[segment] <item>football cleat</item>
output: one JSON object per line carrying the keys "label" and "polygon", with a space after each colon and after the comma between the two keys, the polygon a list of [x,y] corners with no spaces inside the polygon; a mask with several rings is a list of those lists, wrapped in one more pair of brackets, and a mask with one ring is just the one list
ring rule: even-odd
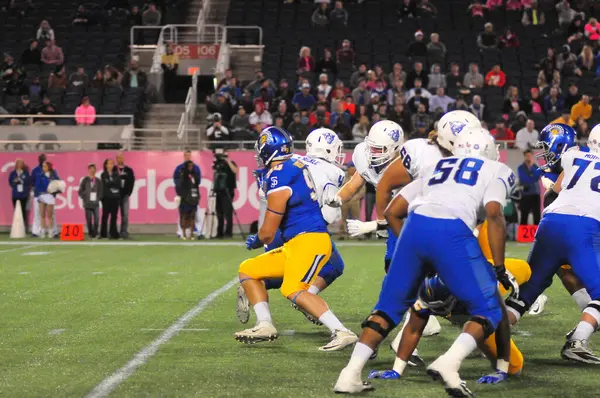
{"label": "football cleat", "polygon": [[355,394],[374,390],[374,388],[371,384],[367,382],[363,382],[360,377],[360,373],[354,372],[347,368],[343,368],[338,378],[334,387],[334,393]]}
{"label": "football cleat", "polygon": [[577,328],[577,326],[576,326],[568,332],[565,336],[566,341],[567,340],[571,340],[572,336],[574,335],[575,331]]}
{"label": "football cleat", "polygon": [[386,370],[378,371],[374,370],[369,373],[368,378],[369,379],[380,379],[393,380],[397,380],[401,378],[400,374],[394,370]]}
{"label": "football cleat", "polygon": [[291,303],[292,308],[293,308],[302,313],[308,321],[318,326],[322,326],[322,324],[318,319],[308,312],[306,311],[301,307],[294,303]]}
{"label": "football cleat", "polygon": [[242,285],[240,284],[237,291],[237,299],[236,314],[240,322],[244,324],[248,322],[250,317],[250,304],[248,298]]}
{"label": "football cleat", "polygon": [[235,339],[240,342],[246,344],[253,344],[261,342],[270,341],[274,341],[278,336],[276,328],[270,323],[265,321],[262,321],[257,323],[255,327],[249,329],[243,330],[234,334]]}
{"label": "football cleat", "polygon": [[325,346],[319,347],[319,351],[338,351],[356,343],[358,340],[358,336],[351,331],[336,330],[332,334],[332,340],[327,344]]}
{"label": "football cleat", "polygon": [[443,354],[431,364],[427,369],[427,373],[433,380],[437,380],[442,382],[448,395],[452,397],[473,397],[474,395],[467,387],[466,383],[460,379],[460,376],[457,371],[458,365],[453,361],[449,361]]}
{"label": "football cleat", "polygon": [[546,304],[548,300],[547,296],[543,294],[540,294],[529,310],[529,315],[540,315],[544,310]]}
{"label": "football cleat", "polygon": [[566,342],[561,351],[561,356],[563,359],[588,364],[600,365],[600,357],[596,356],[587,346],[587,340],[570,340]]}
{"label": "football cleat", "polygon": [[441,330],[441,326],[439,322],[436,318],[435,316],[430,316],[423,332],[422,336],[425,337],[434,336],[439,334]]}

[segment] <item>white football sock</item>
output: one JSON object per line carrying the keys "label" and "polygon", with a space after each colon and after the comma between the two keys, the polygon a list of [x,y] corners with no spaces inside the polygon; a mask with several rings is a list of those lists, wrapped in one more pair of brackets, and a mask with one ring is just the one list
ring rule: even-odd
{"label": "white football sock", "polygon": [[584,321],[580,321],[574,333],[570,340],[589,340],[589,339],[594,332],[594,327],[589,323]]}
{"label": "white football sock", "polygon": [[354,348],[352,355],[348,364],[346,368],[350,369],[360,374],[365,365],[373,353],[375,351],[369,347],[365,343],[357,342]]}
{"label": "white football sock", "polygon": [[592,301],[590,296],[585,288],[583,288],[579,290],[572,294],[572,298],[573,298],[581,310],[585,309],[588,304]]}
{"label": "white football sock", "polygon": [[475,339],[470,334],[463,332],[456,339],[453,344],[450,348],[444,355],[448,357],[458,361],[459,363],[463,361],[469,354],[477,348],[477,343]]}
{"label": "white football sock", "polygon": [[319,317],[319,321],[324,325],[332,332],[339,330],[346,331],[348,330],[330,310],[328,310]]}
{"label": "white football sock", "polygon": [[253,306],[257,319],[258,322],[264,321],[268,322],[272,324],[272,319],[270,311],[268,302],[258,302]]}
{"label": "white football sock", "polygon": [[308,292],[312,294],[317,295],[319,294],[321,290],[316,286],[313,284],[308,288]]}
{"label": "white football sock", "polygon": [[407,362],[400,359],[401,358],[396,357],[395,360],[393,367],[393,370],[397,372],[398,374],[402,375],[405,368],[406,368],[407,364]]}

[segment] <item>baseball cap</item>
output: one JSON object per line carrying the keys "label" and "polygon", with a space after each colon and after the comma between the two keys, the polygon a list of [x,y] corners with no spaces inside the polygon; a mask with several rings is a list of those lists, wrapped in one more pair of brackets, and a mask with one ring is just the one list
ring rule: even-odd
{"label": "baseball cap", "polygon": [[303,83],[301,87],[303,89],[308,88],[310,89],[311,87],[309,83]]}
{"label": "baseball cap", "polygon": [[418,35],[423,36],[423,32],[421,30],[417,30],[414,34],[415,37],[420,36]]}

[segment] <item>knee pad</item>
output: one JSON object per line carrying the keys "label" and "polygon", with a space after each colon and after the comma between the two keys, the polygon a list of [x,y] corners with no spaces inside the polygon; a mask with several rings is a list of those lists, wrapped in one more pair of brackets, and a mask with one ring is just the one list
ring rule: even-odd
{"label": "knee pad", "polygon": [[470,321],[480,324],[483,328],[484,334],[484,338],[488,338],[489,336],[495,332],[496,326],[489,319],[480,317],[481,316],[473,316],[469,318],[469,320]]}
{"label": "knee pad", "polygon": [[377,316],[383,318],[388,324],[387,328],[382,327],[380,324],[367,318],[361,325],[362,328],[369,328],[380,334],[384,339],[389,333],[396,325],[390,317],[385,313],[381,311],[376,310],[371,313],[369,317],[373,316]]}
{"label": "knee pad", "polygon": [[515,298],[509,297],[505,302],[508,311],[509,311],[514,314],[517,318],[518,319],[520,319],[525,312],[529,309],[530,305],[529,305],[523,301],[517,298]]}
{"label": "knee pad", "polygon": [[598,300],[592,300],[586,307],[583,311],[585,313],[595,318],[596,322],[600,325],[600,301]]}

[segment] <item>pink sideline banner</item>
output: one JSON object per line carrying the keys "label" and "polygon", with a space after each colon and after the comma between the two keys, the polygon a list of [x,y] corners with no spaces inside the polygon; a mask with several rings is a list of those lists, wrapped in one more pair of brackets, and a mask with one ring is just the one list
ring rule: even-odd
{"label": "pink sideline banner", "polygon": [[[136,179],[133,193],[130,199],[129,223],[134,224],[175,224],[178,217],[173,177],[175,167],[184,161],[182,152],[125,152],[126,164],[134,170]],[[68,184],[65,192],[57,196],[56,215],[58,223],[85,223],[85,217],[78,194],[80,180],[87,175],[87,167],[89,163],[95,163],[100,176],[104,159],[115,157],[116,152],[103,151],[101,152],[75,152],[47,154],[48,161],[52,162],[60,178]],[[259,200],[256,181],[252,174],[256,166],[253,150],[252,151],[229,152],[229,156],[239,166],[236,194],[234,198],[234,206],[243,225],[258,219]],[[22,157],[30,170],[37,166],[37,153],[0,153],[0,226],[12,225],[13,209],[11,198],[11,190],[8,184],[8,176],[14,168],[15,158]],[[191,159],[200,167],[202,174],[200,212],[205,211],[208,196],[212,186],[213,173],[212,166],[214,158],[211,151],[194,151]],[[30,211],[30,219],[34,212]]]}

